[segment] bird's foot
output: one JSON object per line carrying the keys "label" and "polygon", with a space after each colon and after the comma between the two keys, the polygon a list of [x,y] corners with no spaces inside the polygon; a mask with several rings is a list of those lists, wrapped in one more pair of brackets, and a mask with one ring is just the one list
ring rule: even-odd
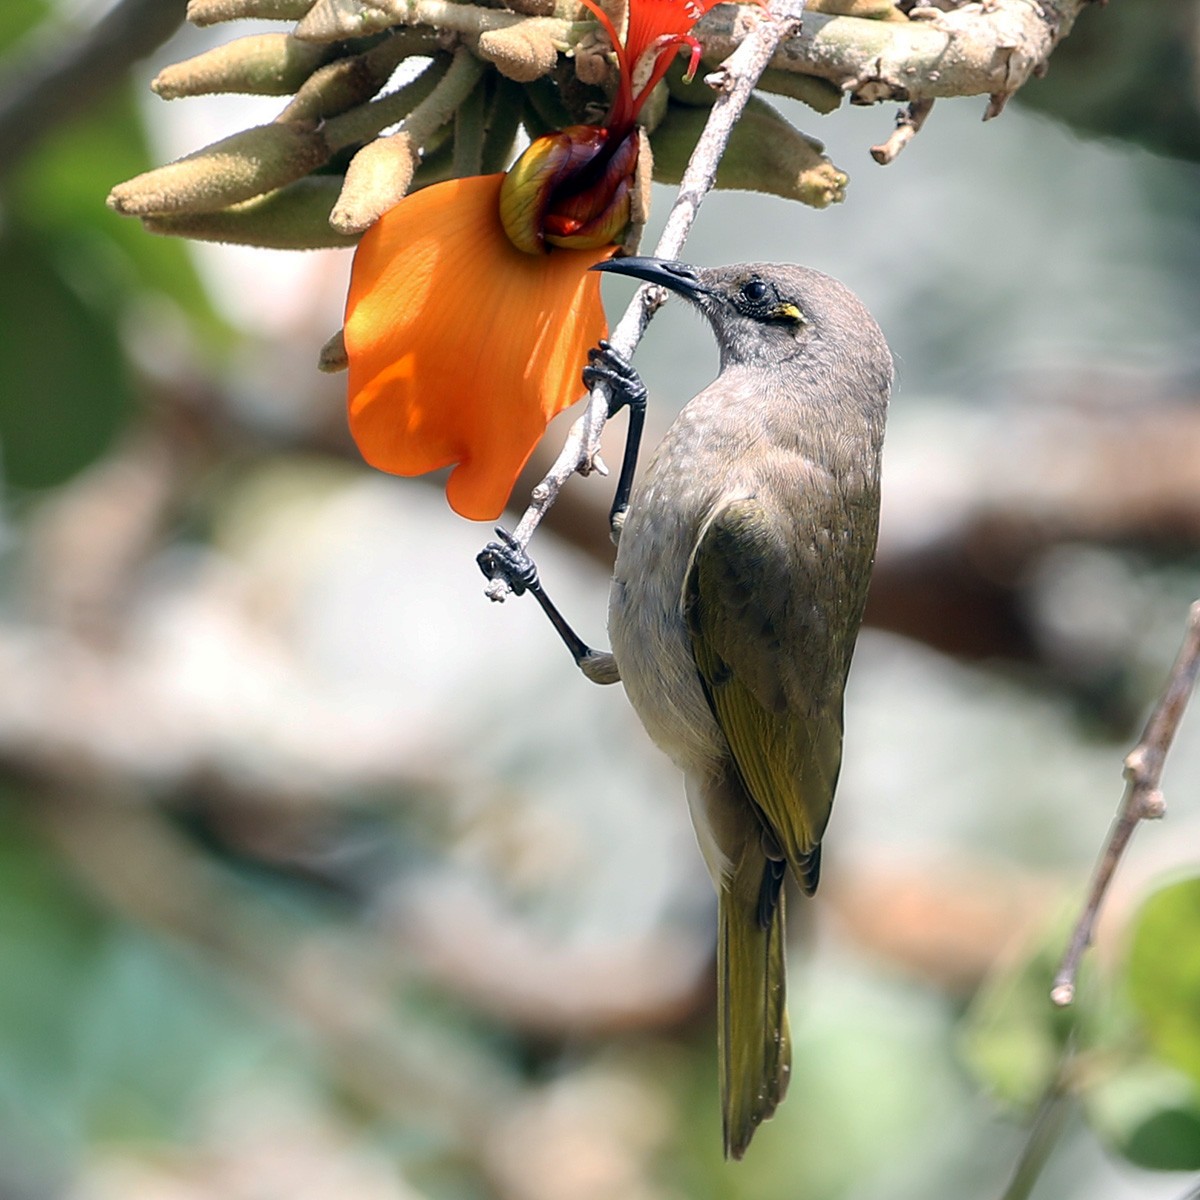
{"label": "bird's foot", "polygon": [[537,568],[522,546],[513,535],[502,527],[496,527],[495,531],[499,539],[488,543],[475,558],[484,576],[491,580],[502,579],[516,596],[540,586]]}
{"label": "bird's foot", "polygon": [[583,384],[590,390],[600,381],[607,384],[611,393],[608,414],[609,419],[627,405],[633,410],[640,408],[644,410],[647,396],[647,389],[639,374],[626,357],[605,340],[601,340],[598,345],[588,351],[588,363],[582,370]]}

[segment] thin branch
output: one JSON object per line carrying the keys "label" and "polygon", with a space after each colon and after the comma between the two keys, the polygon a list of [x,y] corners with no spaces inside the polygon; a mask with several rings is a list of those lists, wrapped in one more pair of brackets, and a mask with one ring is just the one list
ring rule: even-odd
{"label": "thin branch", "polygon": [[1060,1137],[1070,1109],[1068,1095],[1062,1085],[1061,1079],[1056,1079],[1045,1094],[1034,1120],[1027,1142],[1008,1185],[1001,1200],[1027,1200]]}
{"label": "thin branch", "polygon": [[873,159],[880,165],[888,165],[899,155],[904,148],[922,128],[934,105],[933,98],[913,101],[897,113],[895,128],[884,142],[871,148],[870,152]]}
{"label": "thin branch", "polygon": [[[804,0],[778,0],[770,6],[771,19],[762,19],[717,72],[707,80],[721,90],[690,159],[654,255],[666,259],[677,257],[697,216],[702,201],[713,186],[718,165],[732,131],[762,73],[780,43],[795,30],[804,12]],[[600,384],[591,393],[585,413],[572,426],[562,451],[549,472],[533,490],[531,502],[513,534],[520,545],[525,546],[568,479],[577,472],[586,474],[596,469],[600,437],[608,416],[609,396],[606,385]],[[662,290],[648,285],[640,287],[608,340],[624,355],[631,355],[653,314],[665,301]],[[509,590],[505,580],[492,580],[485,591],[492,600],[502,600]]]}
{"label": "thin branch", "polygon": [[1076,976],[1083,953],[1091,941],[1100,907],[1112,878],[1137,825],[1143,820],[1162,818],[1166,806],[1160,786],[1166,758],[1200,671],[1200,600],[1190,607],[1184,641],[1169,675],[1166,686],[1143,731],[1142,737],[1125,759],[1124,772],[1127,783],[1122,803],[1095,871],[1089,895],[1072,934],[1051,991],[1051,999],[1058,1006],[1070,1005],[1074,997]]}

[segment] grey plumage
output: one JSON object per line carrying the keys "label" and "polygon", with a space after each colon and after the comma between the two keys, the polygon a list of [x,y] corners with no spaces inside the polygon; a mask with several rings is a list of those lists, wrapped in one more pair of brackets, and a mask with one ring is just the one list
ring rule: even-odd
{"label": "grey plumage", "polygon": [[807,268],[763,263],[706,269],[648,259],[616,259],[602,268],[651,279],[684,294],[708,318],[720,347],[720,376],[684,408],[650,461],[632,496],[619,543],[610,603],[611,647],[625,690],[651,737],[683,770],[698,839],[719,893],[720,1053],[726,1152],[740,1158],[758,1124],[772,1113],[786,1088],[790,1062],[784,997],[782,872],[785,862],[807,894],[817,888],[820,849],[841,762],[843,690],[866,599],[878,521],[880,456],[893,362],[881,332],[862,304],[839,282]]}

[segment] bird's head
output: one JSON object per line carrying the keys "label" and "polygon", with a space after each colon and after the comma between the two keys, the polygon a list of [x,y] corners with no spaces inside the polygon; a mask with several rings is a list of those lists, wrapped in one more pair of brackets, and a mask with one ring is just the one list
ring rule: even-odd
{"label": "bird's head", "polygon": [[890,381],[891,357],[877,324],[859,300],[839,281],[810,269],[792,264],[752,263],[710,268],[648,257],[624,257],[601,262],[592,269],[628,275],[668,288],[692,302],[710,321],[720,346],[722,369],[736,363],[777,367],[797,359],[815,366],[822,361],[846,365],[847,357],[886,373]]}

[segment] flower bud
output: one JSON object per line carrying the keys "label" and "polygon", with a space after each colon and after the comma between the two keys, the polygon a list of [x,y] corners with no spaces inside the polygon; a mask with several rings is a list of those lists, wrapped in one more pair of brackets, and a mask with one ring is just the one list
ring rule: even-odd
{"label": "flower bud", "polygon": [[477,47],[480,57],[493,63],[502,74],[517,82],[527,83],[550,73],[557,65],[559,50],[557,38],[565,35],[565,23],[551,19],[533,18],[516,25],[484,32],[479,37]]}
{"label": "flower bud", "polygon": [[[716,176],[716,188],[732,190],[750,190],[782,196],[819,208],[843,201],[847,178],[823,153],[823,144],[798,131],[770,105],[753,96],[732,134]],[[705,125],[705,110],[693,107],[672,104],[669,114],[652,135],[655,180],[678,184],[691,153]]]}
{"label": "flower bud", "polygon": [[342,0],[307,0],[305,12],[294,30],[294,35],[304,41],[327,42],[371,36],[398,23],[398,16],[388,11],[384,5],[352,3],[346,3]]}
{"label": "flower bud", "polygon": [[145,173],[114,187],[107,200],[110,207],[119,213],[138,216],[177,212],[210,212],[255,197],[303,177],[326,161],[330,151],[321,131],[307,124],[275,123],[239,132],[176,162]]}
{"label": "flower bud", "polygon": [[411,184],[420,157],[410,137],[404,131],[367,143],[350,162],[339,199],[330,216],[331,227],[343,234],[361,233],[406,194]]}
{"label": "flower bud", "polygon": [[629,135],[612,147],[608,130],[597,126],[577,125],[536,139],[508,172],[500,191],[500,215],[506,234],[515,246],[527,253],[539,254],[549,245],[577,249],[594,249],[620,241],[630,219],[630,194],[637,157],[637,139]]}
{"label": "flower bud", "polygon": [[239,38],[182,62],[165,67],[151,83],[152,90],[165,99],[216,93],[239,93],[265,95],[289,95],[295,92],[313,72],[327,61],[332,52],[330,47],[301,42],[285,33],[266,33]]}
{"label": "flower bud", "polygon": [[358,238],[337,233],[329,224],[330,212],[337,198],[340,180],[331,175],[306,177],[266,195],[213,212],[183,212],[144,216],[141,223],[150,232],[205,241],[287,250],[314,249],[352,245]]}
{"label": "flower bud", "polygon": [[237,19],[250,18],[289,20],[300,20],[313,5],[313,0],[189,0],[187,8],[187,19],[192,25],[203,26]]}

